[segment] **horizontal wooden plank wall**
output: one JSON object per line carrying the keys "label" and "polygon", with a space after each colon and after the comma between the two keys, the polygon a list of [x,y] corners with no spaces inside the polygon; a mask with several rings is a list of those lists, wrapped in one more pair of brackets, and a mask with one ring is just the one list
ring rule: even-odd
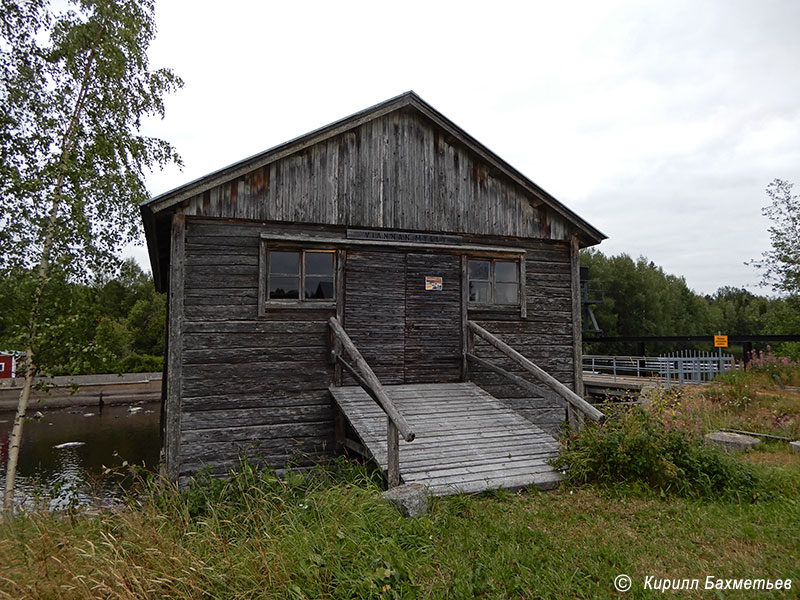
{"label": "horizontal wooden plank wall", "polygon": [[299,222],[360,227],[445,232],[558,240],[568,240],[569,227],[561,217],[534,199],[511,180],[493,170],[453,140],[449,139],[429,121],[415,113],[398,112],[374,120],[333,138],[274,162],[190,199],[183,210],[188,215],[248,219],[266,221]]}
{"label": "horizontal wooden plank wall", "polygon": [[[406,303],[405,294],[406,268],[404,255],[396,252],[370,250],[348,251],[345,270],[345,301],[343,326],[382,384],[404,384],[404,336]],[[356,384],[347,374],[344,379],[345,386]]]}
{"label": "horizontal wooden plank wall", "polygon": [[[327,239],[344,235],[344,227],[321,227],[190,217],[186,219],[184,311],[182,330],[182,366],[179,471],[181,481],[205,465],[218,474],[236,466],[240,453],[281,468],[291,461],[303,465],[326,455],[332,448],[334,418],[328,387],[334,380],[334,368],[328,360],[328,318],[336,313],[334,309],[271,309],[263,316],[258,315],[259,250],[262,232],[289,234],[298,232]],[[466,238],[465,243],[526,245],[527,320],[520,320],[519,311],[488,313],[470,312],[470,317],[499,336],[567,385],[574,383],[568,243]],[[492,374],[471,366],[475,381],[539,426],[551,430],[564,420],[565,411],[561,402],[546,391],[538,399]],[[498,358],[495,350],[478,343],[477,353],[484,358]],[[501,359],[500,364],[515,373],[517,369]]]}
{"label": "horizontal wooden plank wall", "polygon": [[[523,321],[515,311],[507,314],[469,311],[469,318],[496,335],[570,388],[574,388],[572,310],[569,243],[529,242],[526,254],[526,282],[527,316]],[[547,432],[555,432],[566,419],[566,409],[563,401],[554,393],[542,385],[541,397],[531,397],[529,393],[500,376],[472,364],[470,370],[473,380],[501,400]],[[483,341],[476,340],[475,353],[513,373],[530,380],[519,367]]]}
{"label": "horizontal wooden plank wall", "polygon": [[[407,259],[405,288],[406,296],[405,337],[405,383],[434,383],[459,382],[462,376],[461,369],[461,260],[459,256],[436,254],[421,254],[409,253]],[[427,276],[442,278],[442,289],[438,291],[425,290]]]}
{"label": "horizontal wooden plank wall", "polygon": [[327,386],[333,382],[333,368],[328,359],[328,335],[327,319],[335,314],[335,309],[309,310],[285,309],[268,311],[265,316],[258,317],[258,290],[260,234],[265,228],[260,224],[235,224],[224,221],[197,221],[190,218],[187,222],[185,251],[186,257],[182,365],[182,403],[179,476],[181,482],[203,466],[219,474],[235,467],[241,454],[278,468],[310,464],[331,450],[333,435],[333,410]]}

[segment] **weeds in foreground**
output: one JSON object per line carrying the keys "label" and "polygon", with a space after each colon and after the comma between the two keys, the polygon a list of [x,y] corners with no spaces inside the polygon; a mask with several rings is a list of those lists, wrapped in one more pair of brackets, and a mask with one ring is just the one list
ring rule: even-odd
{"label": "weeds in foreground", "polygon": [[[665,421],[638,406],[625,407],[621,410],[607,405],[608,420],[602,426],[591,422],[579,433],[571,434],[564,439],[564,448],[555,465],[566,470],[571,481],[579,484],[594,483],[606,485],[621,484],[648,489],[662,495],[674,494],[686,497],[709,498],[723,498],[750,501],[772,490],[750,465],[738,461],[703,441],[691,432],[672,426],[672,421]],[[671,419],[678,409],[661,407],[660,412],[667,410]]]}
{"label": "weeds in foreground", "polygon": [[242,464],[238,472],[223,480],[201,477],[190,489],[181,491],[152,477],[127,507],[69,519],[49,513],[26,514],[0,524],[0,598],[26,599],[241,598],[614,598],[613,577],[624,571],[640,583],[646,575],[701,577],[706,573],[733,577],[751,573],[766,577],[800,578],[795,558],[800,512],[788,497],[751,503],[650,497],[588,486],[547,493],[511,493],[506,491],[433,500],[429,515],[407,520],[381,498],[376,476],[362,466],[344,461],[280,479],[273,472]]}
{"label": "weeds in foreground", "polygon": [[754,375],[762,375],[769,380],[773,380],[777,377],[783,385],[795,386],[800,385],[800,362],[785,356],[779,356],[772,352],[771,348],[768,346],[766,351],[753,352],[748,368],[748,372]]}
{"label": "weeds in foreground", "polygon": [[720,376],[712,383],[692,392],[690,400],[703,416],[705,429],[724,427],[787,437],[793,439],[800,439],[800,391],[795,390],[781,389],[776,382],[761,371],[735,371]]}

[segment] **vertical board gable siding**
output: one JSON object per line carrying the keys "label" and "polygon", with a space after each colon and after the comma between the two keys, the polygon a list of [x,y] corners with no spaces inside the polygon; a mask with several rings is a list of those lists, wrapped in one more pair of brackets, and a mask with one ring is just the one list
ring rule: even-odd
{"label": "vertical board gable siding", "polygon": [[421,230],[559,240],[568,239],[568,224],[543,205],[533,207],[526,192],[515,183],[493,171],[464,147],[447,139],[445,134],[414,113],[396,112],[369,122],[252,171],[246,175],[220,185],[187,201],[186,214],[200,216],[339,225],[358,227]]}

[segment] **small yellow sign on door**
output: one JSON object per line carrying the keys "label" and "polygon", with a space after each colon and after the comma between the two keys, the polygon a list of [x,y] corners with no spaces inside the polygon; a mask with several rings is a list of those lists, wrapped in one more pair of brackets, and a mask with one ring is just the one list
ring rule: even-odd
{"label": "small yellow sign on door", "polygon": [[714,347],[723,348],[728,347],[728,335],[714,335]]}
{"label": "small yellow sign on door", "polygon": [[425,291],[442,291],[443,287],[443,278],[439,277],[425,276]]}

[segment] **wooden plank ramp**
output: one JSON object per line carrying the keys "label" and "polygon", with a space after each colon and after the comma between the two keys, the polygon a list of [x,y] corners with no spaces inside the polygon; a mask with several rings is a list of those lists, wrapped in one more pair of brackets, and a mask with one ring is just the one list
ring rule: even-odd
{"label": "wooden plank ramp", "polygon": [[[550,489],[558,485],[563,476],[548,463],[559,454],[559,444],[555,439],[478,386],[472,383],[388,385],[384,388],[417,436],[413,442],[400,441],[400,473],[403,484],[420,483],[430,488],[432,494],[441,496],[462,493],[475,493],[495,488],[518,489],[532,485],[542,489]],[[387,470],[386,415],[360,386],[329,387],[333,398],[371,456],[383,470]]]}

